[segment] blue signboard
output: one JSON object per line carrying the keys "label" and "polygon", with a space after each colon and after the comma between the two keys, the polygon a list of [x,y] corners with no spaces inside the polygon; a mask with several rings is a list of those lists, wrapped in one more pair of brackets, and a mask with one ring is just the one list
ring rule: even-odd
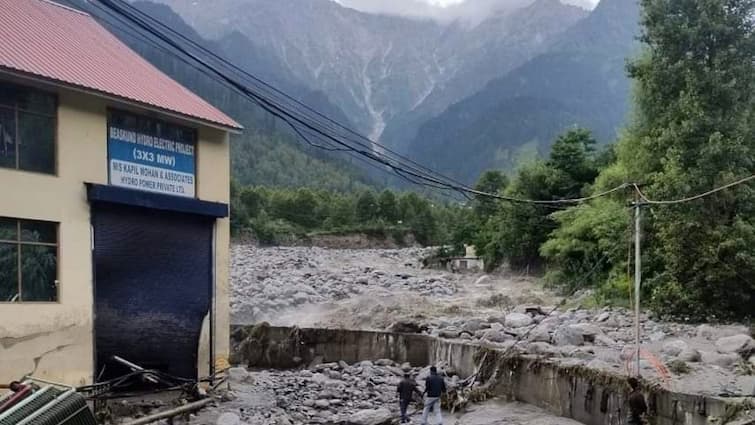
{"label": "blue signboard", "polygon": [[[195,171],[196,167],[196,141],[178,140],[177,135],[186,134],[171,128],[170,124],[161,123],[157,125],[144,125],[143,120],[155,121],[141,117],[134,117],[129,114],[127,119],[112,119],[108,126],[108,156],[110,185],[179,196],[195,197],[196,193]],[[148,130],[136,130],[135,127]]]}

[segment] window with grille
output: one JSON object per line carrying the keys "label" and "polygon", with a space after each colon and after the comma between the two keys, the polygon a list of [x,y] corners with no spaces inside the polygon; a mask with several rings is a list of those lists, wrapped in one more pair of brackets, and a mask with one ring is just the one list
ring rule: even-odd
{"label": "window with grille", "polygon": [[58,268],[58,223],[33,220],[24,220],[0,217],[0,302],[55,302],[58,298],[57,276]]}
{"label": "window with grille", "polygon": [[55,95],[31,88],[0,82],[0,167],[51,174],[56,174],[56,119],[57,103]]}

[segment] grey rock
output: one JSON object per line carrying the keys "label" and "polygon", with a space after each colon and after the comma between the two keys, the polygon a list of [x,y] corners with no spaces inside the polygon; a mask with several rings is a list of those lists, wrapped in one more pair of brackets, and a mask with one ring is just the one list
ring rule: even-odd
{"label": "grey rock", "polygon": [[460,334],[461,333],[459,329],[455,327],[451,327],[443,329],[439,332],[439,336],[442,338],[458,338]]}
{"label": "grey rock", "polygon": [[725,354],[736,353],[745,356],[745,355],[749,356],[750,353],[755,351],[755,340],[748,335],[742,334],[721,338],[716,341],[716,347],[719,353]]}
{"label": "grey rock", "polygon": [[687,343],[681,340],[674,340],[668,342],[664,344],[661,351],[668,356],[677,357],[678,355],[689,347]]}
{"label": "grey rock", "polygon": [[538,326],[529,333],[528,337],[528,341],[533,342],[550,342],[551,338],[550,333],[546,328],[542,326]]}
{"label": "grey rock", "polygon": [[322,399],[320,400],[315,401],[314,406],[319,409],[326,409],[330,407],[330,402],[327,400]]}
{"label": "grey rock", "polygon": [[731,353],[729,354],[721,354],[713,352],[708,352],[704,351],[700,353],[702,362],[706,364],[718,366],[724,368],[729,368],[735,364],[740,358],[739,355]]}
{"label": "grey rock", "polygon": [[388,359],[380,359],[376,361],[373,363],[377,366],[391,366],[395,363],[392,360]]}
{"label": "grey rock", "polygon": [[551,355],[558,352],[557,348],[546,342],[535,342],[528,345],[526,349],[528,353],[543,355]]}
{"label": "grey rock", "polygon": [[594,320],[597,322],[606,322],[610,317],[610,313],[606,312],[602,312],[604,313],[600,313]]}
{"label": "grey rock", "polygon": [[701,355],[699,351],[691,347],[686,347],[677,357],[678,359],[689,363],[699,362],[701,359]]}
{"label": "grey rock", "polygon": [[517,328],[529,326],[533,323],[533,319],[529,315],[520,313],[511,313],[505,316],[505,325],[512,328]]}
{"label": "grey rock", "polygon": [[583,334],[581,329],[573,327],[576,325],[568,325],[566,326],[562,326],[556,329],[552,338],[554,345],[560,346],[564,346],[571,345],[576,346],[584,344],[584,339]]}
{"label": "grey rock", "polygon": [[461,329],[463,332],[467,332],[471,334],[481,329],[482,329],[482,321],[477,319],[473,319],[468,321],[463,325]]}
{"label": "grey rock", "polygon": [[416,322],[406,320],[408,321],[399,321],[392,324],[389,328],[390,332],[403,333],[420,333],[425,330],[427,330],[427,326],[423,326]]}
{"label": "grey rock", "polygon": [[493,330],[487,330],[484,334],[483,339],[493,342],[499,343],[514,339],[511,335],[505,333],[505,332]]}
{"label": "grey rock", "polygon": [[346,424],[351,425],[386,425],[391,424],[394,416],[389,409],[385,408],[362,410],[353,414],[346,419]]}

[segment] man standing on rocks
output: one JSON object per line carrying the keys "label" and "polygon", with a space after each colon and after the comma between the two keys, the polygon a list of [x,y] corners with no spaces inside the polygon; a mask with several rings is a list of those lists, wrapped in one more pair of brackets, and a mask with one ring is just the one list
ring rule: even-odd
{"label": "man standing on rocks", "polygon": [[401,423],[408,423],[409,421],[407,414],[406,415],[408,407],[412,400],[414,393],[417,393],[421,397],[422,395],[417,388],[417,384],[411,377],[410,373],[405,373],[403,378],[398,385],[397,390],[399,397],[401,419]]}
{"label": "man standing on rocks", "polygon": [[628,382],[632,390],[628,398],[629,410],[630,415],[629,416],[628,425],[643,425],[643,417],[647,412],[647,407],[644,396],[640,390],[640,385],[638,379],[631,377],[629,377]]}
{"label": "man standing on rocks", "polygon": [[428,416],[433,409],[437,406],[437,415],[438,425],[442,424],[441,401],[441,397],[446,391],[446,386],[443,377],[438,375],[436,366],[432,366],[430,369],[430,376],[426,378],[424,407],[422,419],[422,425],[428,425]]}

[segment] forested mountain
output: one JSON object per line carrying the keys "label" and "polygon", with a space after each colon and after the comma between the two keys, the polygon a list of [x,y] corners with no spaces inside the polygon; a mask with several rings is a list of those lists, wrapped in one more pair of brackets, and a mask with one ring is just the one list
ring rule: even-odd
{"label": "forested mountain", "polygon": [[[207,74],[179,59],[151,38],[132,28],[127,27],[124,22],[102,8],[82,0],[65,0],[66,4],[89,12],[124,42],[161,70],[239,121],[245,128],[244,134],[232,136],[232,175],[240,183],[292,187],[305,186],[349,191],[374,184],[361,167],[351,164],[348,157],[338,157],[308,146],[297,140],[288,127]],[[332,104],[323,93],[309,88],[288,74],[275,56],[269,54],[238,32],[233,32],[219,40],[204,39],[167,6],[146,1],[136,1],[133,5],[163,23],[220,55],[228,58],[241,67],[317,110],[344,123],[350,122],[342,110]]]}
{"label": "forested mountain", "polygon": [[590,16],[566,32],[561,40],[544,53],[503,77],[490,82],[478,93],[454,105],[424,125],[409,149],[410,155],[424,160],[428,165],[466,181],[473,181],[481,170],[492,168],[512,169],[522,158],[546,154],[558,134],[568,127],[581,126],[592,130],[598,141],[612,141],[625,120],[629,104],[629,82],[625,70],[626,59],[638,50],[635,38],[638,33],[639,5],[633,0],[603,0]]}
{"label": "forested mountain", "polygon": [[[493,1],[508,6],[499,8],[479,23],[462,20],[446,23],[434,20],[366,13],[345,7],[331,0],[158,0],[169,5],[204,36],[214,40],[221,40],[233,33],[243,34],[279,61],[284,66],[273,71],[293,75],[306,86],[323,92],[346,113],[358,130],[374,139],[380,138],[387,126],[390,133],[382,140],[392,146],[402,148],[421,121],[441,112],[449,105],[477,91],[487,82],[506,73],[546,50],[557,40],[559,35],[587,15],[587,11],[552,0]],[[234,59],[255,61],[253,57],[242,51],[233,51]]]}
{"label": "forested mountain", "polygon": [[[568,126],[581,125],[592,130],[599,141],[611,141],[627,114],[629,83],[624,71],[625,59],[633,53],[639,10],[635,0],[603,0],[593,12],[553,0],[469,0],[458,7],[487,6],[485,16],[458,11],[456,20],[409,17],[359,11],[330,0],[153,0],[160,4],[139,0],[133,4],[157,19],[194,38],[265,81],[331,117],[442,172],[471,182],[486,168],[512,169],[520,159],[546,154],[556,135]],[[111,25],[116,33],[161,69],[243,122],[248,130],[234,145],[233,174],[244,183],[284,185],[319,185],[330,188],[350,188],[352,180],[365,181],[364,165],[305,146],[278,122],[191,68],[122,31],[119,25]],[[385,185],[396,181],[370,168],[371,178]]]}

